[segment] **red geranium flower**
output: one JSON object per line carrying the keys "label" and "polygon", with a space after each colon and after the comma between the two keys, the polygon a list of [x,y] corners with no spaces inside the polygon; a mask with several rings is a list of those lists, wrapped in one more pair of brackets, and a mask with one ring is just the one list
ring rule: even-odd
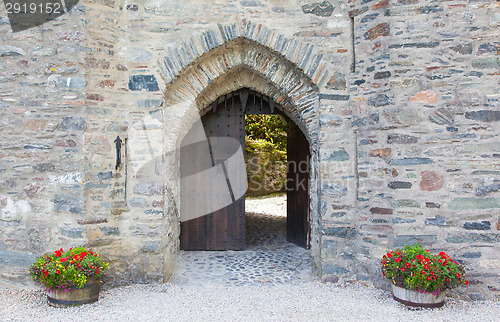
{"label": "red geranium flower", "polygon": [[411,266],[412,265],[408,262],[405,264],[406,268],[410,268]]}
{"label": "red geranium flower", "polygon": [[428,265],[424,265],[424,269],[428,270],[429,268],[429,266]]}
{"label": "red geranium flower", "polygon": [[467,279],[465,282],[466,285],[469,285],[469,281]]}
{"label": "red geranium flower", "polygon": [[392,255],[391,253],[387,253],[387,257],[389,258],[393,256]]}
{"label": "red geranium flower", "polygon": [[401,258],[399,257],[394,260],[398,263],[401,261]]}
{"label": "red geranium flower", "polygon": [[427,280],[431,281],[432,277],[429,275],[428,277],[427,275]]}
{"label": "red geranium flower", "polygon": [[445,282],[450,282],[450,279],[448,278],[444,279],[447,281]]}
{"label": "red geranium flower", "polygon": [[455,275],[459,278],[460,277],[460,273],[458,273]]}
{"label": "red geranium flower", "polygon": [[404,272],[405,271],[405,267],[402,267],[401,270],[402,271]]}

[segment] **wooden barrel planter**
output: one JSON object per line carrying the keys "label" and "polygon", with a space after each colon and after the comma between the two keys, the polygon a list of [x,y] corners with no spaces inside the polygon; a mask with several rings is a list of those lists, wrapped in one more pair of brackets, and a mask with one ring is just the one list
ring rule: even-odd
{"label": "wooden barrel planter", "polygon": [[89,304],[97,301],[99,296],[100,287],[100,283],[93,277],[88,277],[86,284],[81,288],[72,287],[68,292],[62,292],[48,293],[47,298],[48,304],[54,307],[63,307],[61,308],[77,306],[84,304]]}
{"label": "wooden barrel planter", "polygon": [[412,290],[397,286],[393,284],[392,286],[393,294],[393,298],[397,301],[408,306],[414,307],[429,308],[435,308],[443,306],[445,301],[446,292],[441,292],[435,295],[431,293],[422,293],[418,291]]}

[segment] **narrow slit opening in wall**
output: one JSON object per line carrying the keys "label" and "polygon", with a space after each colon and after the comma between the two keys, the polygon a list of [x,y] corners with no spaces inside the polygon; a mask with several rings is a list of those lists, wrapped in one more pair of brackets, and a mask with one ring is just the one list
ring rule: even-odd
{"label": "narrow slit opening in wall", "polygon": [[355,32],[354,34],[355,28],[354,21],[354,17],[350,17],[350,24],[351,44],[351,64],[350,68],[351,72],[355,72],[356,59],[355,52]]}

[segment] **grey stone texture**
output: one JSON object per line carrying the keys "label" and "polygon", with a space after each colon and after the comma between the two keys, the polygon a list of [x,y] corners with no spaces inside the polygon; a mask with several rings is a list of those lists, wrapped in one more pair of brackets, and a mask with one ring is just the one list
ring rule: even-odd
{"label": "grey stone texture", "polygon": [[[41,26],[14,33],[7,23],[1,24],[0,77],[0,280],[22,284],[28,277],[24,270],[34,256],[53,249],[81,244],[92,245],[113,263],[108,282],[113,285],[167,280],[173,269],[179,247],[179,161],[175,147],[192,124],[191,116],[205,110],[218,97],[247,86],[273,100],[303,131],[311,146],[310,210],[311,222],[311,253],[323,279],[345,283],[363,275],[364,283],[382,286],[381,274],[366,274],[362,267],[376,268],[385,249],[419,241],[433,250],[443,250],[472,268],[476,281],[468,294],[474,299],[499,297],[500,247],[499,214],[500,205],[498,123],[500,119],[498,35],[500,21],[494,0],[466,4],[456,1],[437,3],[430,0],[393,2],[387,1],[225,1],[221,0],[178,2],[148,0],[128,5],[118,2],[81,0],[77,9]],[[438,173],[439,186],[422,185],[426,173]],[[116,169],[116,136],[121,138],[122,165]]]}

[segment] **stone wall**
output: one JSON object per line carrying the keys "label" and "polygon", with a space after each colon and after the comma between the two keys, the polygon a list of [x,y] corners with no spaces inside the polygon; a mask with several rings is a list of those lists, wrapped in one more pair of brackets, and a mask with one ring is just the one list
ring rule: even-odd
{"label": "stone wall", "polygon": [[352,109],[352,125],[357,134],[359,187],[358,194],[357,252],[362,270],[358,272],[358,279],[376,276],[375,263],[387,247],[401,246],[418,241],[434,250],[444,249],[470,268],[469,275],[471,284],[469,297],[473,299],[482,297],[476,292],[490,290],[489,296],[498,296],[499,246],[499,211],[500,201],[498,191],[500,149],[497,125],[499,119],[499,96],[498,23],[498,4],[488,1],[469,3],[460,1],[442,2],[414,1],[375,1],[352,5],[350,15],[354,19],[356,51],[356,70],[350,76],[350,98]]}
{"label": "stone wall", "polygon": [[[273,98],[306,134],[312,149],[311,190],[312,250],[323,279],[344,283],[353,280],[383,286],[377,262],[387,248],[418,241],[432,249],[445,250],[470,267],[471,285],[465,294],[471,298],[498,297],[500,178],[498,133],[499,111],[498,4],[493,1],[453,1],[441,2],[421,0],[292,1],[146,1],[135,3],[99,0],[80,2],[70,13],[44,25],[12,34],[4,10],[0,24],[0,260],[2,284],[19,285],[27,282],[25,269],[36,255],[57,248],[87,244],[111,259],[110,285],[166,280],[172,271],[179,242],[178,144],[194,119],[217,97],[245,86]],[[122,166],[116,169],[115,137],[122,138]]]}

